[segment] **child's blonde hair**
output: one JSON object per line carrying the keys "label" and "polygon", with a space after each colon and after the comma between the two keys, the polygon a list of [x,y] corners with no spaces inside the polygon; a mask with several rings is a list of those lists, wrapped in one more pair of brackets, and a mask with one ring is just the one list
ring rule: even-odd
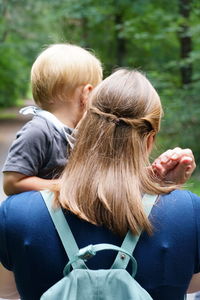
{"label": "child's blonde hair", "polygon": [[102,79],[102,69],[101,62],[90,52],[78,46],[70,44],[55,44],[51,45],[40,54],[35,61],[32,67],[31,74],[31,78],[32,92],[34,100],[39,106],[46,109],[53,103],[59,100],[60,101],[70,100],[70,95],[71,97],[78,86],[89,84],[96,86]]}

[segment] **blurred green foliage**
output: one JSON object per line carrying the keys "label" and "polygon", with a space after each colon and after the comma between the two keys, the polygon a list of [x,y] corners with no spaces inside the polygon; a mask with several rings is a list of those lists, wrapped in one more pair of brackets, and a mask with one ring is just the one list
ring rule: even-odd
{"label": "blurred green foliage", "polygon": [[[194,0],[134,0],[65,0],[0,0],[0,107],[14,105],[19,97],[26,97],[29,86],[29,75],[31,66],[37,54],[48,44],[58,42],[68,42],[75,43],[93,50],[103,63],[105,76],[109,75],[112,70],[122,66],[144,70],[159,92],[164,106],[165,114],[162,125],[162,132],[159,137],[161,152],[168,147],[180,146],[192,148],[199,162],[200,143],[198,141],[200,126],[200,107],[199,103],[200,83],[200,0]],[[183,79],[182,72],[186,72],[188,79],[187,85]]]}
{"label": "blurred green foliage", "polygon": [[0,0],[0,107],[5,107],[15,105],[17,100],[21,97],[26,97],[29,85],[29,78],[30,68],[33,61],[37,54],[42,48],[45,43],[49,43],[48,38],[48,34],[49,26],[47,22],[49,10],[48,11],[49,1],[43,0],[44,1],[22,0]]}
{"label": "blurred green foliage", "polygon": [[185,187],[187,189],[200,196],[200,180],[199,176],[197,176],[196,174],[192,176],[192,177],[187,183]]}

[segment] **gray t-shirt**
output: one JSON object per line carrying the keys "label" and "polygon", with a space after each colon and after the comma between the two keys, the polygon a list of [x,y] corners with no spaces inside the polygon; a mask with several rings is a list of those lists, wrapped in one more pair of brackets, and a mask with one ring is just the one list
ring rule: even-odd
{"label": "gray t-shirt", "polygon": [[[66,139],[53,125],[50,121],[39,116],[34,116],[32,120],[26,123],[22,129],[17,133],[15,141],[12,144],[9,150],[7,158],[3,168],[3,172],[9,171],[16,172],[29,176],[37,176],[41,178],[48,179],[57,178],[65,167],[67,160],[67,145],[68,143]],[[72,131],[69,127],[66,131],[71,135]]]}

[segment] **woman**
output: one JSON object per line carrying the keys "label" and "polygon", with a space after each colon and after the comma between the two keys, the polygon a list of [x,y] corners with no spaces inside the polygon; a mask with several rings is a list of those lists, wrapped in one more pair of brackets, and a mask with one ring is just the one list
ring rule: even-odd
{"label": "woman", "polygon": [[[176,185],[161,183],[149,166],[149,158],[156,135],[159,131],[162,109],[158,94],[144,75],[137,71],[119,70],[101,83],[92,93],[87,113],[80,125],[77,136],[77,141],[61,180],[60,185],[56,190],[56,200],[66,211],[65,215],[79,247],[83,247],[89,244],[106,243],[120,245],[128,229],[137,234],[139,228],[143,228],[144,232],[141,237],[134,252],[138,265],[136,279],[151,295],[154,300],[178,300],[183,298],[193,274],[199,272],[199,260],[200,198],[187,191],[176,190]],[[21,298],[26,300],[39,299],[42,293],[55,283],[62,278],[63,269],[68,259],[53,225],[40,193],[32,191],[9,197],[0,208],[0,260],[6,269],[14,272],[17,287]],[[95,257],[87,263],[89,268],[109,268],[114,260],[115,253],[106,252],[101,259]],[[141,200],[143,193],[157,194],[161,195],[151,211],[150,220],[146,217]],[[157,161],[158,171],[162,169],[162,158]],[[169,177],[173,179],[177,169],[175,165]],[[195,166],[192,162],[189,170],[185,169],[186,176]],[[184,156],[179,155],[180,161],[184,160]],[[190,152],[188,160],[193,160]]]}

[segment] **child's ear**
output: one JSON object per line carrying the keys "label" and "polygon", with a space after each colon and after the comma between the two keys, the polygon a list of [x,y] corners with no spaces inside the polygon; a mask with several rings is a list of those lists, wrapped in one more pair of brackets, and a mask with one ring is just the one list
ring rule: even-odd
{"label": "child's ear", "polygon": [[84,86],[82,90],[81,99],[81,105],[85,107],[86,107],[88,98],[90,93],[93,89],[93,86],[90,84],[88,84]]}

